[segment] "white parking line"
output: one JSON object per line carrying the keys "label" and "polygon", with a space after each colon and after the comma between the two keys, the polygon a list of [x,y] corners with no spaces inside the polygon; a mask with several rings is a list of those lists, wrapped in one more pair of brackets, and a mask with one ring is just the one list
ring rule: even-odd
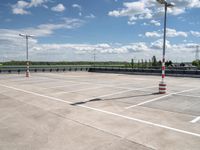
{"label": "white parking line", "polygon": [[124,108],[127,109],[133,108],[139,106],[140,106],[144,104],[156,101],[169,96],[173,94],[169,94],[159,97],[146,101],[133,105],[126,107]]}
{"label": "white parking line", "polygon": [[122,115],[108,111],[103,110],[87,106],[83,105],[78,105],[79,107],[83,107],[89,109],[100,112],[111,115],[123,118],[134,121],[145,124],[158,127],[166,129],[177,132],[186,134],[198,137],[200,137],[200,134],[196,133],[183,130],[167,126],[151,122],[135,118],[123,115]]}
{"label": "white parking line", "polygon": [[[103,83],[95,83],[87,81],[80,81],[76,80],[76,81],[63,80],[60,78],[53,78],[46,76],[42,76],[42,77],[50,79],[61,80],[64,82],[76,83],[87,84],[101,85],[107,87],[111,87],[116,88],[129,90],[130,89],[134,89],[132,88],[124,87],[122,86],[133,84],[135,83],[125,83],[117,85],[111,85]],[[154,87],[158,87],[156,86],[152,86],[152,88]],[[142,88],[141,89],[142,91]]]}
{"label": "white parking line", "polygon": [[160,97],[159,97],[146,101],[133,105],[126,107],[124,108],[127,109],[128,109],[143,105],[151,102],[157,101],[163,98],[173,95],[182,93],[194,90],[198,89],[200,88],[193,88],[191,89],[185,90],[178,92],[172,93],[165,95],[164,95]]}
{"label": "white parking line", "polygon": [[57,101],[64,102],[65,103],[72,104],[72,102],[63,100],[58,98],[53,97],[42,94],[41,94],[34,92],[26,90],[21,89],[14,87],[1,84],[0,85],[0,86],[4,87],[18,91],[19,91],[30,94],[42,97],[51,99]]}
{"label": "white parking line", "polygon": [[65,85],[56,86],[45,88],[42,89],[53,89],[65,87],[72,87],[73,86],[85,84],[86,83],[79,83],[75,84]]}
{"label": "white parking line", "polygon": [[102,88],[105,86],[98,86],[100,87],[95,87],[85,88],[77,90],[65,91],[63,91],[55,93],[55,95],[60,94],[65,94],[70,93],[83,91],[88,90],[90,90]]}
{"label": "white parking line", "polygon": [[176,95],[183,96],[196,98],[200,98],[200,96],[187,95],[181,94],[173,94]]}
{"label": "white parking line", "polygon": [[197,117],[191,121],[189,122],[194,123],[195,123],[199,121],[200,120],[200,116]]}
{"label": "white parking line", "polygon": [[[188,131],[175,128],[159,124],[148,121],[147,121],[140,119],[135,118],[123,115],[122,115],[108,111],[103,110],[87,106],[83,105],[76,105],[76,106],[88,109],[99,112],[110,115],[115,116],[126,119],[141,123],[148,125],[149,125],[165,129],[173,131],[184,134],[191,135],[196,137],[200,137],[200,134]],[[32,94],[38,96],[48,98],[52,100],[61,102],[69,104],[73,104],[72,102],[63,100],[61,99],[49,96],[48,96],[41,94],[29,91],[17,88],[0,84],[0,86],[5,87],[11,89],[12,89],[26,93]]]}
{"label": "white parking line", "polygon": [[141,89],[146,89],[151,88],[156,86],[152,86],[150,87],[141,88],[137,88],[133,89],[135,88],[131,89],[130,89],[122,91],[109,94],[99,96],[93,97],[88,98],[83,101],[86,101],[97,98],[102,98],[110,96],[117,95],[125,93],[132,91],[137,91]]}

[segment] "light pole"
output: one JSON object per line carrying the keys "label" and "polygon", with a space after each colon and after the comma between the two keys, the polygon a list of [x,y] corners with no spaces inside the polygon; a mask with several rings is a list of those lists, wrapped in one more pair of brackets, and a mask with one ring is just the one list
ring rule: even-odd
{"label": "light pole", "polygon": [[162,65],[162,79],[160,83],[159,84],[159,93],[161,94],[165,94],[166,92],[166,83],[164,82],[165,74],[165,57],[166,41],[166,29],[167,13],[167,9],[168,7],[172,7],[175,5],[166,2],[165,0],[157,0],[158,3],[163,4],[165,9],[164,22],[164,28],[163,43],[163,50]]}
{"label": "light pole", "polygon": [[28,38],[35,37],[33,35],[21,34],[18,35],[26,39],[26,59],[27,63],[26,68],[26,77],[29,77],[30,76],[29,65],[29,59],[28,55],[29,57],[28,52]]}

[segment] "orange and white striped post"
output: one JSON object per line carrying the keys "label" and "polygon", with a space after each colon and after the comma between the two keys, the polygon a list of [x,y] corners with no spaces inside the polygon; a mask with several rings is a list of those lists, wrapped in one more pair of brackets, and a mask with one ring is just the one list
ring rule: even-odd
{"label": "orange and white striped post", "polygon": [[165,58],[163,58],[162,65],[162,79],[160,83],[159,84],[159,93],[161,94],[165,94],[166,92],[166,83],[164,82],[165,76]]}
{"label": "orange and white striped post", "polygon": [[26,77],[30,77],[29,64],[29,62],[27,62],[26,75]]}

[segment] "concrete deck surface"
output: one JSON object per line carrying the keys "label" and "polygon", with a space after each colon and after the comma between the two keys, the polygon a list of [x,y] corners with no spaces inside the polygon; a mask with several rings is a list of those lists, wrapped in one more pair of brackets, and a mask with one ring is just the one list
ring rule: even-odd
{"label": "concrete deck surface", "polygon": [[158,91],[158,84],[161,77],[155,76],[129,75],[79,72],[69,72],[67,73],[37,73],[31,74],[31,78],[27,78],[23,75],[5,74],[0,76],[0,149],[3,150],[149,150],[153,149],[164,150],[200,150],[200,83],[199,79],[193,78],[186,78],[166,77],[168,93],[163,95],[156,94]]}

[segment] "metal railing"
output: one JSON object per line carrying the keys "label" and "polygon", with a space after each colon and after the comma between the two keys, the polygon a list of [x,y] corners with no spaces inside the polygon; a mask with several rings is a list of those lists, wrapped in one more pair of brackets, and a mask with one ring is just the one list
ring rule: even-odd
{"label": "metal railing", "polygon": [[[159,67],[148,67],[135,68],[123,66],[100,66],[80,65],[61,65],[56,66],[52,65],[53,66],[31,66],[30,68],[30,72],[59,72],[76,71],[80,71],[99,72],[120,73],[133,74],[155,75],[160,75],[161,73],[161,68]],[[191,68],[187,68],[186,67],[182,68],[167,68],[166,71],[166,75],[171,76],[183,76],[200,77],[200,70]],[[9,74],[14,73],[20,74],[26,72],[26,66],[1,66],[0,69],[0,74],[7,73]]]}

